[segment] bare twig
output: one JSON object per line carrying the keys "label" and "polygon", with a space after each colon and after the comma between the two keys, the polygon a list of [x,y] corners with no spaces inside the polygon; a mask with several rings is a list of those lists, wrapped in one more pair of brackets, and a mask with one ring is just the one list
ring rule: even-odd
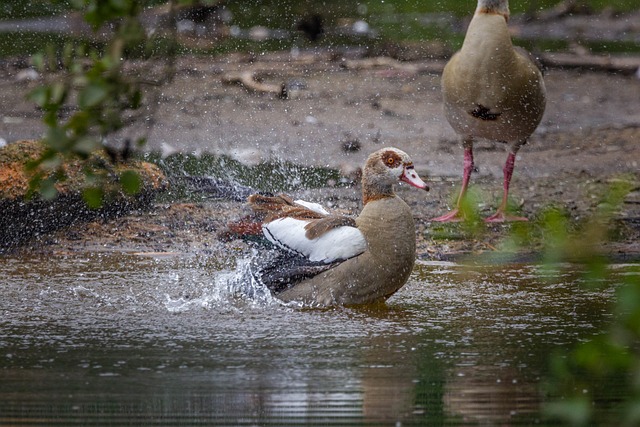
{"label": "bare twig", "polygon": [[231,84],[240,84],[248,90],[252,92],[265,93],[269,93],[277,95],[280,97],[286,97],[286,86],[284,83],[279,85],[263,83],[256,80],[254,71],[241,71],[239,72],[230,72],[223,75],[222,80],[224,83]]}

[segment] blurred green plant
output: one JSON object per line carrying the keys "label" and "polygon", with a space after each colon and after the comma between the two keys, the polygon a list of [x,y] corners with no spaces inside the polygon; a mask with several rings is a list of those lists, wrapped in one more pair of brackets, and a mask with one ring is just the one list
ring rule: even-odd
{"label": "blurred green plant", "polygon": [[[37,192],[46,200],[57,196],[56,183],[66,180],[65,161],[77,158],[86,159],[95,152],[103,152],[105,161],[88,163],[93,166],[85,168],[85,186],[83,197],[90,207],[100,207],[103,202],[105,183],[114,181],[118,182],[125,193],[134,194],[141,188],[139,176],[132,170],[116,171],[109,164],[127,160],[131,152],[130,141],[124,140],[106,145],[107,139],[138,119],[133,113],[143,105],[143,84],[160,84],[162,81],[146,81],[137,76],[146,74],[139,71],[127,73],[126,68],[127,60],[133,55],[145,52],[149,39],[138,18],[141,11],[141,3],[133,0],[72,0],[70,5],[83,13],[84,19],[96,33],[99,29],[108,35],[105,42],[66,42],[61,52],[51,46],[32,57],[33,63],[41,73],[51,73],[52,77],[29,94],[29,98],[44,112],[43,120],[47,127],[43,142],[47,148],[40,157],[26,165],[32,177],[30,184],[31,195]],[[168,65],[164,78],[169,80],[173,74],[173,60],[175,50],[169,48],[166,58]],[[135,139],[134,144],[139,147],[145,143],[146,137],[140,136]]]}
{"label": "blurred green plant", "polygon": [[[559,351],[550,357],[550,373],[543,386],[549,402],[543,410],[549,421],[578,426],[591,425],[618,425],[625,426],[640,425],[640,274],[629,274],[618,284],[615,301],[611,309],[612,320],[609,330],[568,350]],[[510,223],[508,234],[499,245],[499,251],[490,253],[485,260],[489,262],[508,262],[522,252],[541,254],[540,272],[543,277],[555,277],[571,264],[570,270],[578,269],[583,273],[581,282],[589,291],[613,282],[610,260],[604,253],[603,246],[615,239],[619,231],[616,218],[628,193],[638,186],[637,177],[632,175],[613,178],[596,198],[597,202],[592,215],[576,221],[563,207],[549,206],[529,222]],[[452,239],[452,233],[461,233],[464,239],[481,239],[487,235],[486,225],[477,217],[478,194],[472,192],[463,208],[466,220],[459,224],[433,225],[435,237]]]}
{"label": "blurred green plant", "polygon": [[[626,277],[618,287],[610,330],[578,345],[567,353],[558,353],[551,357],[551,374],[545,386],[552,401],[544,408],[547,417],[574,425],[637,425],[640,421],[640,275],[634,274]],[[510,245],[527,245],[537,238],[542,244],[543,270],[560,270],[566,262],[581,266],[585,285],[591,289],[610,283],[611,270],[601,248],[615,232],[614,219],[622,205],[625,197],[634,187],[634,180],[630,177],[616,180],[605,189],[593,215],[578,224],[572,224],[568,215],[558,208],[548,208],[533,225],[520,224],[512,235]]]}

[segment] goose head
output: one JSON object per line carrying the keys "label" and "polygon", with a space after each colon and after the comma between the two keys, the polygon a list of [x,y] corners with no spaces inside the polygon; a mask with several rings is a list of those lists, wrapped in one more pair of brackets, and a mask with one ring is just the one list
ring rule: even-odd
{"label": "goose head", "polygon": [[371,154],[367,160],[364,167],[362,181],[363,185],[364,203],[382,197],[393,196],[393,185],[399,182],[404,182],[414,187],[428,191],[429,187],[420,177],[415,170],[413,163],[409,155],[403,151],[393,147],[388,147],[379,150]]}

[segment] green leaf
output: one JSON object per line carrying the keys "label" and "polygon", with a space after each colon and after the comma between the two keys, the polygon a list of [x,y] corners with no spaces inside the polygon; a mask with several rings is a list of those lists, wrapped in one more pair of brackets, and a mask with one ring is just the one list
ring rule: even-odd
{"label": "green leaf", "polygon": [[569,399],[562,402],[554,402],[545,405],[544,410],[546,416],[556,420],[559,419],[573,425],[587,425],[591,415],[591,404],[587,398],[582,396]]}
{"label": "green leaf", "polygon": [[57,190],[55,186],[56,181],[54,177],[50,177],[40,182],[39,191],[42,198],[46,200],[50,200],[54,199],[57,195]]}
{"label": "green leaf", "polygon": [[54,170],[61,166],[62,164],[62,160],[61,156],[57,155],[49,158],[44,159],[43,158],[41,163],[40,164],[41,167],[47,170]]}
{"label": "green leaf", "polygon": [[108,90],[105,84],[97,83],[91,83],[83,89],[79,94],[78,99],[78,103],[81,108],[89,108],[94,107],[104,100],[108,94]]}
{"label": "green leaf", "polygon": [[91,115],[86,111],[78,111],[70,117],[67,123],[67,128],[72,131],[74,135],[78,137],[87,134],[90,123]]}
{"label": "green leaf", "polygon": [[45,64],[44,66],[45,61],[43,53],[40,52],[35,54],[31,56],[31,61],[33,65],[39,72],[43,72],[45,69]]}
{"label": "green leaf", "polygon": [[136,90],[131,94],[130,99],[130,108],[135,110],[136,109],[140,108],[142,99],[142,94],[141,90]]}
{"label": "green leaf", "polygon": [[28,98],[41,108],[45,108],[49,101],[50,93],[50,88],[47,86],[40,86],[35,89],[29,93]]}
{"label": "green leaf", "polygon": [[67,90],[66,86],[62,82],[58,82],[51,85],[51,93],[49,102],[55,104],[62,104],[66,98]]}
{"label": "green leaf", "polygon": [[59,127],[52,127],[48,130],[45,142],[54,150],[60,152],[64,152],[67,148],[70,142],[65,130]]}
{"label": "green leaf", "polygon": [[73,151],[78,154],[82,156],[88,156],[99,148],[103,145],[97,139],[89,137],[84,137],[78,140],[77,140],[73,147]]}
{"label": "green leaf", "polygon": [[127,170],[121,174],[120,178],[120,182],[124,191],[128,194],[131,195],[137,194],[141,188],[141,181],[140,176],[136,172],[131,170]]}
{"label": "green leaf", "polygon": [[67,69],[70,67],[73,61],[74,57],[74,45],[70,42],[66,42],[64,45],[62,53],[62,63],[64,68]]}
{"label": "green leaf", "polygon": [[124,0],[109,0],[109,3],[114,10],[119,12],[122,13],[122,11],[126,11],[127,9],[127,2]]}
{"label": "green leaf", "polygon": [[85,7],[86,3],[86,1],[84,0],[71,0],[70,2],[72,6],[73,7],[77,9],[81,9]]}
{"label": "green leaf", "polygon": [[98,209],[102,207],[103,201],[103,189],[96,187],[91,187],[83,190],[83,198],[88,207],[92,209]]}
{"label": "green leaf", "polygon": [[58,125],[58,108],[47,108],[45,113],[43,117],[43,122],[49,127],[57,127]]}

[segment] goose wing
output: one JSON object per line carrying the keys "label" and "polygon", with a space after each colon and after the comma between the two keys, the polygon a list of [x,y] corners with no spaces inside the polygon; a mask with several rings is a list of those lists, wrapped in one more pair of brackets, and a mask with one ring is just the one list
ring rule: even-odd
{"label": "goose wing", "polygon": [[289,252],[294,253],[310,261],[323,263],[327,264],[348,259],[358,255],[366,250],[366,241],[363,234],[357,227],[354,219],[349,217],[332,215],[318,204],[297,200],[293,200],[287,196],[282,195],[270,197],[270,196],[256,196],[249,197],[249,202],[253,209],[259,212],[265,212],[266,216],[262,226],[263,235],[272,243],[278,247]]}

